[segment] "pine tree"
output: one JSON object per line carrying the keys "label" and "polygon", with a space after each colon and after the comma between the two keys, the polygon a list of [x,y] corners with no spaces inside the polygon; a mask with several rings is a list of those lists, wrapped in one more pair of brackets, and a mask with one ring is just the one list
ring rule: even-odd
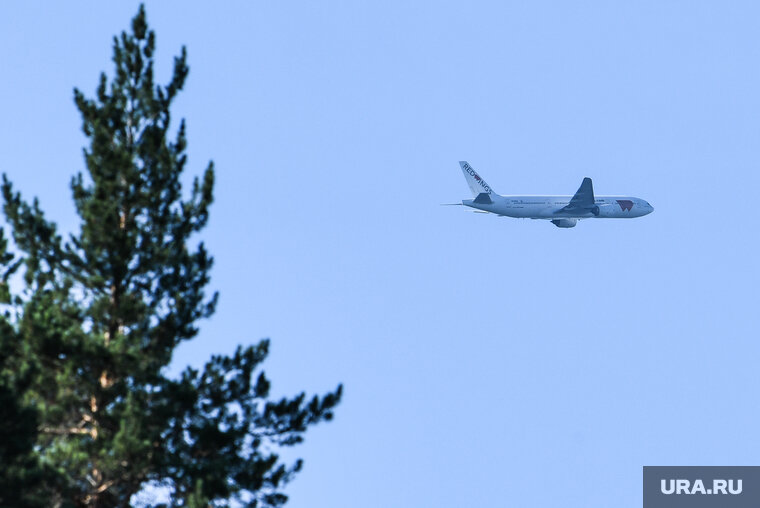
{"label": "pine tree", "polygon": [[36,423],[35,457],[54,474],[40,475],[37,489],[54,505],[64,507],[102,507],[129,506],[130,498],[149,484],[168,486],[173,493],[171,506],[203,506],[235,499],[251,506],[277,506],[287,501],[281,487],[301,468],[301,461],[286,466],[273,450],[301,442],[308,425],[331,419],[343,389],[307,399],[304,393],[272,402],[268,397],[270,384],[260,367],[268,352],[269,341],[238,348],[232,356],[213,356],[203,369],[187,368],[177,380],[164,375],[177,345],[198,335],[198,321],[213,314],[218,296],[205,294],[213,261],[203,243],[194,243],[193,236],[205,227],[213,198],[214,168],[210,163],[200,179],[195,177],[188,197],[183,195],[180,178],[186,163],[186,137],[184,120],[172,137],[170,109],[188,74],[185,49],[175,58],[172,78],[167,86],[155,85],[153,73],[155,34],[148,26],[142,5],[131,23],[131,31],[113,39],[115,74],[111,81],[102,73],[93,100],[76,89],[74,93],[89,145],[84,151],[87,175],[77,174],[70,184],[80,223],[79,231],[63,239],[55,223],[46,218],[37,201],[25,202],[4,174],[2,188],[5,212],[20,259],[5,259],[5,280],[18,270],[23,273],[24,291],[7,299],[11,309],[3,337],[15,337],[16,345],[3,359],[4,372],[26,372],[25,382],[19,389],[27,407],[18,406]]}
{"label": "pine tree", "polygon": [[[19,335],[13,327],[13,317],[8,306],[11,302],[7,277],[3,277],[0,283],[0,303],[7,307],[0,317],[0,465],[0,506],[12,506],[18,508],[46,507],[44,495],[38,487],[52,478],[39,461],[34,451],[38,419],[36,411],[23,403],[23,396],[34,374],[27,368],[8,369],[13,362],[17,368],[19,364],[8,360],[18,355],[18,348],[21,343]],[[8,253],[8,243],[2,230],[0,230],[0,264],[12,266],[13,255]]]}

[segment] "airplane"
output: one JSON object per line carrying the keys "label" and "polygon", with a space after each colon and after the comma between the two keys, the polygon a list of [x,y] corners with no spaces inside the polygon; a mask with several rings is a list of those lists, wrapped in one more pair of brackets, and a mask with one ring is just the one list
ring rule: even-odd
{"label": "airplane", "polygon": [[591,178],[584,178],[577,192],[572,196],[522,195],[497,195],[467,161],[459,161],[460,166],[473,195],[473,199],[462,200],[461,204],[475,209],[480,213],[491,213],[500,216],[550,220],[552,224],[560,228],[571,228],[576,226],[578,220],[589,218],[632,218],[641,217],[652,212],[653,208],[648,202],[640,198],[625,196],[595,196]]}

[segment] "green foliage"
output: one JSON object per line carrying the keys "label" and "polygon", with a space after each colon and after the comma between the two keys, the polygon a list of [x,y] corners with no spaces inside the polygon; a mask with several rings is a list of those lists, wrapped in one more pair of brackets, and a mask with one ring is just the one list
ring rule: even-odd
{"label": "green foliage", "polygon": [[[331,418],[341,395],[341,386],[324,396],[307,399],[303,393],[291,399],[268,400],[270,383],[260,368],[270,347],[268,341],[237,349],[231,357],[215,356],[200,370],[189,368],[176,380],[163,375],[177,345],[198,335],[197,321],[213,314],[218,296],[205,293],[213,260],[202,243],[195,245],[191,237],[205,227],[213,198],[214,168],[210,163],[200,179],[195,177],[188,197],[184,198],[180,179],[187,160],[184,120],[172,139],[170,109],[188,74],[185,49],[175,58],[172,78],[166,86],[156,85],[153,75],[154,33],[147,26],[144,8],[140,7],[129,32],[113,39],[115,74],[111,81],[102,74],[93,100],[76,89],[74,95],[90,145],[84,151],[87,173],[74,176],[70,189],[81,221],[79,231],[64,240],[53,222],[46,219],[36,199],[30,206],[3,176],[4,209],[20,258],[7,255],[4,240],[1,257],[6,270],[0,289],[0,299],[10,309],[1,325],[4,381],[0,378],[0,402],[18,424],[1,430],[3,438],[16,436],[13,449],[0,447],[0,457],[22,465],[16,476],[29,472],[30,492],[45,496],[49,505],[79,507],[128,506],[131,497],[149,483],[173,488],[172,506],[206,506],[238,498],[252,506],[277,506],[287,501],[280,488],[301,468],[301,461],[285,466],[272,450],[299,443],[309,425]],[[11,295],[6,280],[21,267],[26,288],[18,295]]]}
{"label": "green foliage", "polygon": [[[27,368],[15,371],[5,368],[0,373],[0,462],[2,469],[0,476],[0,506],[27,507],[42,507],[47,505],[45,496],[37,486],[53,480],[54,475],[52,471],[41,464],[34,452],[38,416],[36,410],[23,404],[22,395],[29,385],[31,371]],[[8,316],[2,316],[0,320],[0,365],[8,365],[7,359],[17,354],[19,338],[9,321]],[[0,233],[0,252],[6,253],[6,241]]]}

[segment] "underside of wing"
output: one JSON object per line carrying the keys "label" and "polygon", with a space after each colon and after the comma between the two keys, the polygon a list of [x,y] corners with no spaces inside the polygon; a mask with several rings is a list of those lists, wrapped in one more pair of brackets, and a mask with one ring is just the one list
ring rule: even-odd
{"label": "underside of wing", "polygon": [[573,196],[569,202],[568,205],[557,211],[556,213],[560,215],[564,214],[583,213],[593,213],[595,206],[595,199],[593,190],[593,186],[591,178],[585,177],[578,190]]}

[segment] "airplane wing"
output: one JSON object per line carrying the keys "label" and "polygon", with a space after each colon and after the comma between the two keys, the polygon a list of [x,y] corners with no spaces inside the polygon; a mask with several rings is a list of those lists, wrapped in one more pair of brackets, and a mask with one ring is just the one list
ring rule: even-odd
{"label": "airplane wing", "polygon": [[558,211],[558,213],[571,212],[592,212],[595,206],[595,201],[592,182],[591,178],[585,177],[582,182],[578,190],[568,203],[568,205]]}

